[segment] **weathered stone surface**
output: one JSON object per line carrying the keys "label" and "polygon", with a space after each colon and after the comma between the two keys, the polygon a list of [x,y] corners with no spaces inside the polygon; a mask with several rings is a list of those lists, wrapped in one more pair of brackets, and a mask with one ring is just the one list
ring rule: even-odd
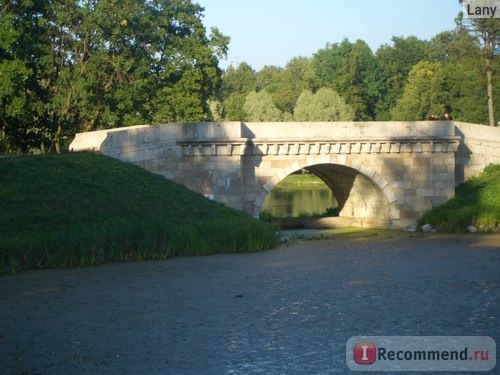
{"label": "weathered stone surface", "polygon": [[483,170],[485,166],[491,163],[500,163],[500,127],[495,127],[459,122],[455,122],[455,134],[462,139],[456,153],[455,168],[455,186],[466,181],[471,177],[478,174]]}
{"label": "weathered stone surface", "polygon": [[479,172],[490,162],[500,162],[500,129],[471,124],[446,122],[348,122],[326,123],[255,123],[224,122],[220,123],[176,124],[131,127],[78,134],[70,146],[70,150],[94,150],[121,160],[132,162],[150,171],[172,179],[206,196],[257,216],[265,198],[278,182],[294,171],[305,168],[317,175],[331,188],[339,203],[342,217],[367,222],[385,222],[384,226],[402,228],[413,223],[428,210],[453,196],[455,185],[472,175]]}

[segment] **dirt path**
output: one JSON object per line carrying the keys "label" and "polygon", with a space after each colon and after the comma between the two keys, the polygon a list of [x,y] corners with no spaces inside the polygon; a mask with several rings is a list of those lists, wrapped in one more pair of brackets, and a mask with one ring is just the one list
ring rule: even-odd
{"label": "dirt path", "polygon": [[354,335],[487,335],[500,342],[499,306],[500,300],[500,235],[439,235],[411,238],[407,235],[394,238],[339,237],[327,240],[300,240],[291,245],[260,253],[171,259],[167,261],[119,264],[77,269],[36,271],[0,278],[0,374],[321,374],[350,373],[345,364],[345,342]]}

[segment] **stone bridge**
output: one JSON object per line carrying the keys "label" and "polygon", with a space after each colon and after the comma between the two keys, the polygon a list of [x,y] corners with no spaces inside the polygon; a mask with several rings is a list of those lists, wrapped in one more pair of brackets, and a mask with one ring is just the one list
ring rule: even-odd
{"label": "stone bridge", "polygon": [[456,186],[481,170],[489,163],[500,163],[500,128],[465,123],[432,121],[428,122],[338,122],[306,123],[244,123],[236,122],[180,124],[176,123],[156,126],[139,126],[106,130],[78,134],[69,148],[74,151],[92,150],[126,162],[130,162],[182,184],[193,190],[236,209],[258,216],[265,198],[275,185],[294,171],[305,169],[319,177],[330,187],[341,208],[340,216],[357,220],[361,226],[400,228],[413,223],[427,211],[453,197]]}

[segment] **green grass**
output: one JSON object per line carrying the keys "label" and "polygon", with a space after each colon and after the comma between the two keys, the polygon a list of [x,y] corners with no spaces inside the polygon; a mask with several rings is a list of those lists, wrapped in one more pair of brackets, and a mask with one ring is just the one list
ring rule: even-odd
{"label": "green grass", "polygon": [[274,229],[266,223],[252,219],[247,215],[210,200],[180,185],[145,171],[138,167],[103,156],[89,153],[72,153],[74,154],[11,157],[0,159],[0,274],[38,268],[83,266],[113,261],[160,259],[178,256],[263,250],[275,245]]}
{"label": "green grass", "polygon": [[500,230],[500,165],[490,165],[484,169],[483,173],[471,179],[457,187],[455,197],[443,205],[438,207],[424,215],[419,221],[419,226],[428,223],[439,230],[450,232],[466,232],[468,226],[472,225],[482,232],[494,232]]}
{"label": "green grass", "polygon": [[309,173],[305,173],[301,174],[293,174],[289,175],[275,186],[276,189],[292,189],[294,190],[307,189],[315,185],[324,185],[324,182],[318,177],[313,174]]}

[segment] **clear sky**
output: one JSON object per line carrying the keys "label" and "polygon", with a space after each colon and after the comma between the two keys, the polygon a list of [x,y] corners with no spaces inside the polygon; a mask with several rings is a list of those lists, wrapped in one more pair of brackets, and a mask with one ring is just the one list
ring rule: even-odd
{"label": "clear sky", "polygon": [[254,70],[259,70],[266,65],[285,66],[288,61],[297,56],[311,57],[317,50],[325,47],[327,43],[339,43],[346,37],[352,42],[362,38],[374,52],[383,44],[390,44],[392,36],[415,36],[426,41],[443,31],[451,30],[456,26],[454,21],[461,9],[458,0],[192,0],[205,8],[203,22],[206,27],[216,26],[223,34],[231,37],[227,61],[221,61],[221,67],[225,68],[230,64],[245,62],[251,65]]}

